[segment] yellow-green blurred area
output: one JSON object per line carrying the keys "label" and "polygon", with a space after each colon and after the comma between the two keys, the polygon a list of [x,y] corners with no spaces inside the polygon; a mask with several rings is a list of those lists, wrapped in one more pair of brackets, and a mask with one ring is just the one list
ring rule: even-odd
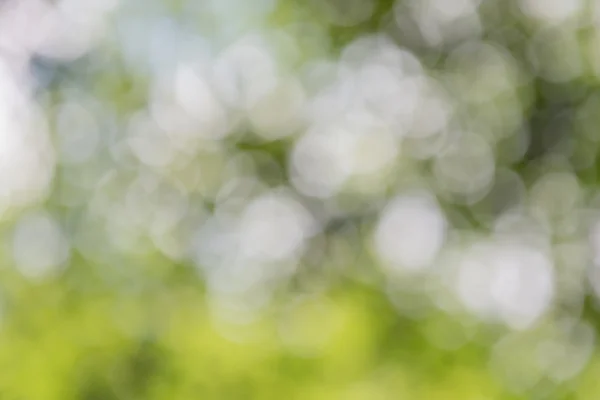
{"label": "yellow-green blurred area", "polygon": [[8,0],[0,3],[0,400],[127,400],[206,399],[391,400],[600,399],[600,357],[597,344],[600,325],[600,1],[588,0]]}
{"label": "yellow-green blurred area", "polygon": [[[66,293],[60,284],[24,288],[14,299],[19,302],[7,316],[0,343],[3,374],[0,385],[3,398],[51,399],[198,398],[266,399],[286,397],[302,399],[381,399],[410,398],[444,399],[521,398],[505,395],[502,386],[487,370],[485,346],[466,336],[455,320],[439,315],[430,315],[417,322],[398,317],[383,298],[371,289],[350,285],[329,294],[282,302],[255,320],[242,324],[225,321],[210,313],[201,291],[187,285],[137,294],[119,295],[102,290],[91,293]],[[594,380],[593,376],[582,378],[591,389],[582,390],[578,398],[592,398]]]}
{"label": "yellow-green blurred area", "polygon": [[[187,285],[141,293],[116,295],[105,289],[87,293],[66,293],[60,283],[23,288],[14,297],[15,304],[6,315],[0,343],[0,358],[3,372],[0,386],[3,398],[52,399],[193,399],[197,398],[266,399],[286,397],[301,399],[522,399],[530,396],[510,394],[488,366],[489,344],[499,334],[479,327],[466,332],[454,318],[432,313],[416,321],[399,317],[383,297],[371,289],[350,284],[329,294],[280,302],[261,317],[243,324],[223,320],[209,311],[202,291]],[[594,358],[575,382],[560,387],[538,377],[542,373],[538,360],[530,358],[531,347],[540,345],[531,341],[516,353],[503,355],[515,384],[532,384],[540,391],[550,391],[553,398],[593,399],[597,394],[598,361]]]}

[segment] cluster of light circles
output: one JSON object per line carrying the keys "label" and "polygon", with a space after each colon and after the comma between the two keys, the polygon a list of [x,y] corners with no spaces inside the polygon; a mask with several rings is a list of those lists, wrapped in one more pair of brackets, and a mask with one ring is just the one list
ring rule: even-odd
{"label": "cluster of light circles", "polygon": [[[55,276],[68,264],[72,250],[102,265],[158,253],[170,260],[195,264],[216,305],[246,315],[268,304],[271,295],[300,271],[311,249],[328,238],[328,222],[366,211],[371,218],[356,224],[360,232],[350,245],[320,258],[324,267],[348,255],[356,245],[365,249],[374,274],[382,273],[391,287],[416,279],[435,304],[449,313],[466,312],[484,321],[504,324],[514,332],[500,343],[493,364],[508,372],[517,361],[505,359],[502,347],[527,348],[528,335],[549,337],[536,362],[535,373],[566,380],[582,368],[593,344],[593,332],[581,321],[574,321],[560,333],[544,325],[558,302],[568,300],[580,314],[587,281],[599,292],[600,237],[595,197],[577,178],[577,171],[592,164],[600,141],[595,130],[599,99],[590,95],[573,110],[576,139],[562,139],[533,176],[518,175],[512,166],[524,157],[530,145],[525,119],[532,104],[532,80],[538,77],[551,82],[567,82],[585,74],[597,74],[597,53],[589,52],[591,71],[587,71],[571,24],[582,11],[582,2],[523,0],[518,3],[535,31],[526,46],[527,68],[501,44],[481,38],[488,22],[479,11],[484,5],[471,0],[399,2],[392,11],[397,30],[415,27],[411,37],[435,54],[447,51],[433,69],[418,52],[397,45],[390,33],[363,35],[345,46],[338,57],[323,56],[328,50],[313,48],[304,55],[297,25],[269,30],[261,26],[276,4],[267,0],[246,13],[231,12],[244,1],[208,2],[206,7],[189,5],[190,14],[223,22],[215,35],[194,32],[163,16],[162,5],[117,7],[109,2],[62,0],[53,5],[31,0],[10,3],[0,13],[0,30],[7,53],[0,57],[0,216],[12,224],[12,260],[25,277],[37,280]],[[25,68],[35,54],[66,63],[94,53],[123,64],[132,88],[141,92],[142,103],[123,114],[117,102],[67,82],[53,101],[35,98],[35,78]],[[354,26],[374,13],[374,1],[317,2],[330,25]],[[49,201],[70,210],[64,222],[42,205]],[[274,142],[285,148],[284,164],[263,148]],[[121,79],[115,67],[102,71],[108,83]],[[327,44],[327,35],[305,23],[304,28]],[[533,376],[509,377],[519,385],[532,385]],[[263,149],[248,152],[239,142],[261,143]],[[285,60],[291,54],[302,63],[293,69]],[[276,186],[264,177],[280,177]],[[589,41],[598,43],[598,28]]]}

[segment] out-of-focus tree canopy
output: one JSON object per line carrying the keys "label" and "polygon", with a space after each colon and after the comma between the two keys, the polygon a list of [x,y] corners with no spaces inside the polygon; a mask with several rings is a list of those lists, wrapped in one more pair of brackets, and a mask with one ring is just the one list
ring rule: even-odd
{"label": "out-of-focus tree canopy", "polygon": [[9,400],[214,399],[421,399],[425,400],[568,399],[594,400],[600,397],[600,356],[597,349],[600,248],[599,152],[600,142],[600,2],[588,0],[8,0],[0,5],[0,304],[0,398]]}

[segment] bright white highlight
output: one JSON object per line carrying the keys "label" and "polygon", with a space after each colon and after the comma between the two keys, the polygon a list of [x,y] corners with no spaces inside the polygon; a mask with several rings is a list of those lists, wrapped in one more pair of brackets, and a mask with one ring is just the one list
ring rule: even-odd
{"label": "bright white highlight", "polygon": [[382,213],[374,235],[375,247],[377,253],[384,263],[392,270],[419,270],[431,265],[444,243],[446,231],[446,219],[435,201],[428,195],[404,195],[393,200]]}
{"label": "bright white highlight", "polygon": [[554,275],[552,261],[544,252],[536,248],[517,243],[497,241],[491,241],[475,245],[467,251],[460,265],[457,286],[459,297],[467,308],[482,318],[499,319],[515,329],[526,329],[538,320],[549,307],[554,294]]}

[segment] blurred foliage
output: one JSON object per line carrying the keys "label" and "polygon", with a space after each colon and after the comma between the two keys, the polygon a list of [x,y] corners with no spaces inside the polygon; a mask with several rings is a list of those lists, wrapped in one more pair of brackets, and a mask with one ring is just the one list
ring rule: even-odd
{"label": "blurred foliage", "polygon": [[[138,204],[104,218],[93,206],[118,197],[143,169],[130,153],[109,146],[82,168],[58,161],[48,197],[36,207],[53,215],[73,243],[68,263],[60,273],[37,280],[22,274],[11,256],[10,235],[24,210],[17,207],[5,216],[0,227],[7,244],[2,252],[0,348],[0,398],[9,400],[212,399],[336,399],[359,400],[410,399],[439,400],[530,399],[597,399],[600,394],[600,356],[595,345],[585,367],[572,377],[554,379],[540,367],[533,347],[563,316],[583,320],[596,330],[600,327],[596,296],[586,285],[580,310],[565,297],[531,329],[513,332],[499,321],[484,322],[459,307],[440,307],[427,296],[428,283],[420,277],[406,278],[397,294],[368,248],[367,231],[374,227],[382,200],[350,194],[337,200],[351,210],[326,222],[323,250],[308,254],[290,280],[274,288],[273,299],[256,314],[219,302],[192,260],[165,255],[148,237],[118,225]],[[545,172],[553,170],[558,149],[573,134],[575,145],[585,156],[589,140],[593,161],[573,170],[585,190],[597,187],[599,167],[596,141],[578,132],[577,112],[598,89],[598,77],[590,66],[575,78],[553,83],[532,70],[527,44],[537,25],[514,10],[516,1],[487,1],[478,2],[483,38],[510,51],[512,63],[532,77],[511,93],[468,106],[460,112],[483,117],[473,124],[499,123],[493,112],[504,112],[516,97],[531,141],[522,159],[503,162],[503,145],[512,146],[508,137],[494,149],[499,163],[517,172],[528,188]],[[432,46],[415,36],[408,36],[389,23],[394,11],[409,2],[387,0],[317,1],[279,0],[269,16],[255,24],[288,31],[296,47],[279,44],[280,63],[289,74],[301,73],[304,62],[317,58],[335,60],[354,39],[380,32],[391,36],[396,44],[413,52],[432,76],[444,75],[461,40]],[[33,55],[30,65],[36,84],[35,96],[53,126],[62,103],[85,98],[98,107],[103,141],[118,143],[121,125],[148,103],[155,75],[136,55],[124,56],[117,51],[120,37],[112,37],[73,61]],[[204,170],[214,171],[217,185],[228,172],[217,168],[231,154],[248,156],[256,167],[256,175],[269,187],[285,186],[294,137],[266,140],[243,124],[221,142],[229,154],[192,155]],[[228,19],[194,14],[194,1],[144,2],[130,2],[131,12],[109,14],[108,32],[118,31],[121,21],[153,13],[209,35],[215,30],[215,42],[226,48],[241,32],[225,30]],[[440,204],[452,225],[476,234],[491,230],[481,215],[486,203],[464,204],[445,199]],[[382,198],[388,199],[402,183],[402,167],[414,171],[417,180],[431,172],[432,160],[420,160],[411,165],[398,167]],[[370,7],[366,18],[354,15],[346,25],[332,21],[322,7],[335,7],[343,13],[362,1]],[[213,212],[218,199],[186,193],[199,214]],[[575,26],[576,46],[585,48],[593,29],[584,23]],[[161,170],[167,181],[173,176],[185,183],[190,169]],[[555,126],[558,114],[564,127],[548,146],[548,126]],[[556,50],[559,57],[569,57],[570,43]],[[504,351],[497,344],[513,339],[518,343]],[[231,20],[244,17],[244,11],[229,10]],[[157,62],[170,63],[170,53],[165,50]],[[150,218],[155,210],[143,211],[136,218]],[[582,50],[583,57],[596,57],[591,50]],[[569,161],[574,165],[583,158],[576,154]],[[193,222],[197,216],[191,212],[184,220]],[[593,121],[583,128],[597,131]]]}

